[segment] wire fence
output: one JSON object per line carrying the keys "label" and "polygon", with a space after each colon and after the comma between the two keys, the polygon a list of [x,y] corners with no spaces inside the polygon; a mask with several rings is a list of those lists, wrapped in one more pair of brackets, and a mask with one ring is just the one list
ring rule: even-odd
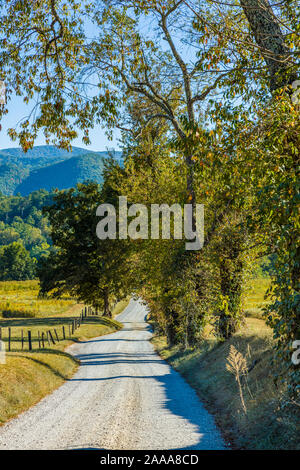
{"label": "wire fence", "polygon": [[82,312],[78,318],[73,318],[64,322],[64,324],[58,325],[54,328],[50,328],[34,330],[22,328],[18,327],[14,328],[10,326],[6,327],[0,327],[0,342],[6,344],[6,349],[8,352],[12,351],[12,346],[16,344],[20,345],[20,349],[23,351],[31,351],[35,349],[44,349],[52,346],[64,340],[71,339],[75,332],[80,327],[87,317],[99,315],[98,310],[88,306],[81,310]]}

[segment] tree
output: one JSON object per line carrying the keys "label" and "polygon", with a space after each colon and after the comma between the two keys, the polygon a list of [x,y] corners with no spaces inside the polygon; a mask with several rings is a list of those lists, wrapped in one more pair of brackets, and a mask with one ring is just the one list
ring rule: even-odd
{"label": "tree", "polygon": [[[177,165],[186,179],[185,188],[178,191],[185,202],[204,202],[207,207],[205,247],[211,255],[212,263],[217,269],[224,308],[218,310],[225,338],[240,320],[240,293],[244,254],[249,248],[248,229],[252,227],[253,244],[275,253],[278,276],[275,285],[276,300],[273,305],[275,314],[268,315],[280,348],[289,354],[291,341],[299,334],[299,248],[297,244],[297,215],[294,208],[299,194],[296,180],[299,140],[299,114],[290,101],[290,83],[297,77],[299,49],[299,17],[296,0],[282,2],[271,6],[267,0],[242,0],[232,4],[220,1],[167,0],[98,2],[89,0],[79,4],[74,1],[49,0],[42,2],[24,1],[4,2],[0,56],[0,75],[7,81],[8,99],[13,91],[24,95],[26,102],[38,97],[35,112],[17,129],[10,130],[11,137],[19,140],[25,150],[32,146],[39,130],[43,129],[48,142],[53,137],[55,144],[68,148],[76,133],[76,128],[84,130],[84,142],[89,143],[89,129],[96,123],[105,123],[110,129],[117,127],[134,138],[134,165],[139,156],[144,158],[139,174],[151,178],[154,163],[146,148],[152,142],[147,131],[150,122],[153,134],[161,124],[165,130],[164,155],[167,161],[166,167],[158,160],[164,171],[174,170],[168,158],[171,147]],[[200,268],[206,264],[206,253],[197,267],[198,253],[191,259],[180,254],[173,250],[169,270],[160,269],[157,282],[148,274],[155,286],[153,295],[147,294],[165,308],[164,320],[174,338],[186,320],[186,335],[194,321],[190,321],[191,315],[181,316],[180,308],[173,303],[168,314],[165,306],[176,294],[175,286],[186,273],[191,274],[190,285],[203,296],[203,272]],[[90,39],[84,24],[85,14],[94,27],[95,35]],[[126,182],[132,184],[132,195],[144,194],[127,175],[121,172]],[[219,246],[223,256],[219,261],[213,259],[214,246]],[[195,301],[180,293],[180,299],[190,305]],[[141,26],[150,24],[154,31],[149,35]],[[132,115],[140,101],[138,120]],[[142,140],[144,145],[139,152],[136,145]],[[178,277],[171,270],[183,269]],[[159,251],[159,260],[162,266],[163,250]],[[231,310],[230,315],[223,315],[228,306]],[[254,222],[244,229],[250,218]],[[172,330],[172,318],[176,328]]]}
{"label": "tree", "polygon": [[54,250],[49,257],[42,258],[38,270],[41,286],[41,294],[51,293],[55,296],[59,296],[66,292],[72,293],[81,300],[104,310],[104,315],[111,316],[110,308],[112,300],[126,294],[129,288],[130,270],[126,263],[128,254],[127,241],[123,243],[118,240],[99,240],[96,236],[96,227],[98,220],[96,216],[96,208],[103,202],[115,200],[115,194],[106,186],[101,193],[99,187],[95,182],[86,184],[78,184],[76,188],[61,192],[54,196],[54,204],[45,209],[51,224],[51,234],[54,246]]}
{"label": "tree", "polygon": [[[76,135],[75,126],[85,131],[84,142],[88,143],[89,128],[98,122],[125,130],[128,116],[124,111],[124,103],[132,99],[147,99],[147,106],[144,110],[144,122],[151,120],[167,120],[171,133],[177,138],[177,145],[183,153],[187,168],[186,176],[187,198],[195,207],[194,168],[202,130],[202,115],[201,104],[228,79],[227,72],[212,70],[210,74],[200,65],[207,61],[205,48],[200,52],[197,44],[187,60],[186,46],[182,51],[175,38],[177,31],[181,31],[183,43],[188,43],[193,32],[192,19],[185,31],[186,18],[190,11],[183,1],[140,1],[116,2],[116,6],[105,2],[86,1],[81,5],[69,0],[67,7],[61,1],[49,0],[43,3],[37,2],[30,6],[28,1],[20,1],[11,6],[7,1],[3,16],[2,29],[5,36],[0,60],[3,64],[2,74],[6,77],[9,97],[14,86],[16,92],[26,96],[26,102],[38,93],[40,100],[36,112],[23,122],[20,130],[10,129],[11,138],[18,139],[25,150],[31,147],[39,129],[43,129],[47,139],[53,134],[55,143],[67,147]],[[84,29],[85,13],[94,25],[98,35],[90,40]],[[140,21],[155,23],[156,27],[151,38],[144,34],[139,27]],[[216,65],[221,56],[216,52],[214,58]],[[75,118],[74,125],[69,121],[71,117]]]}
{"label": "tree", "polygon": [[[294,106],[290,100],[291,90],[290,85],[299,77],[299,63],[293,64],[291,51],[288,46],[291,42],[291,37],[295,42],[291,46],[295,53],[299,50],[300,42],[296,27],[294,31],[290,28],[288,34],[284,35],[282,31],[286,26],[275,13],[267,0],[241,0],[242,6],[257,44],[268,68],[270,80],[270,90],[278,103],[271,102],[266,113],[264,112],[263,128],[265,132],[260,132],[259,138],[260,142],[257,146],[251,142],[249,147],[265,151],[268,159],[268,179],[259,194],[258,207],[258,221],[268,235],[272,234],[271,244],[276,245],[275,271],[272,294],[274,300],[266,312],[267,321],[273,328],[279,356],[287,366],[291,394],[299,396],[300,372],[292,363],[290,358],[294,341],[299,338],[300,330],[300,259],[299,220],[297,210],[297,200],[299,200],[299,182],[297,176],[299,165],[299,106]],[[290,5],[284,5],[282,9],[290,20],[291,24],[299,17],[299,10],[293,11]],[[253,174],[261,173],[256,167]],[[268,195],[266,199],[261,198],[261,194]]]}
{"label": "tree", "polygon": [[20,242],[14,242],[9,245],[0,247],[0,281],[20,280],[24,280],[33,279],[35,276],[35,268],[36,260],[31,258],[28,252]]}
{"label": "tree", "polygon": [[[156,124],[164,123],[175,151],[184,158],[186,185],[184,201],[193,204],[193,228],[195,228],[195,216],[196,194],[203,193],[204,182],[201,168],[214,138],[209,139],[208,122],[204,111],[209,109],[208,97],[217,102],[215,95],[225,85],[234,81],[239,70],[227,71],[223,66],[226,61],[221,47],[217,46],[209,56],[205,42],[210,38],[202,23],[203,42],[190,42],[196,37],[192,21],[198,18],[195,13],[186,26],[186,17],[192,13],[184,1],[165,1],[117,2],[113,5],[90,1],[72,11],[72,21],[59,1],[49,1],[44,4],[36,4],[29,10],[24,4],[15,8],[8,7],[4,18],[6,42],[3,52],[3,61],[10,66],[5,72],[13,76],[19,92],[24,92],[31,98],[36,92],[41,95],[38,118],[25,121],[20,132],[11,131],[12,138],[19,138],[21,144],[27,148],[33,144],[37,129],[44,129],[48,139],[52,132],[60,145],[67,146],[75,134],[74,126],[68,121],[68,117],[75,117],[75,125],[85,130],[85,142],[88,142],[88,132],[95,122],[104,121],[109,126],[134,134],[142,133],[149,122]],[[216,227],[223,222],[229,210],[228,198],[219,197],[219,204],[212,204],[210,211],[214,213],[206,218],[207,234],[205,244],[210,239]],[[84,11],[88,11],[89,19],[94,23],[97,35],[90,40],[85,32],[83,23]],[[136,129],[133,124],[131,110],[139,100],[144,106]],[[141,21],[157,25],[154,33],[149,37],[139,26]],[[181,45],[175,38],[179,30],[182,37]],[[23,79],[27,73],[31,78],[30,84]],[[207,8],[208,19],[212,12]],[[27,33],[30,40],[24,42]],[[22,23],[22,30],[17,29]],[[75,17],[79,21],[74,24]],[[14,51],[10,55],[6,51]]]}
{"label": "tree", "polygon": [[[268,0],[240,0],[240,3],[246,16],[258,47],[266,63],[268,69],[270,81],[270,90],[273,91],[291,84],[296,80],[297,76],[291,50],[288,46],[284,33],[282,31],[282,23],[279,17],[274,14],[274,10],[271,6]],[[296,10],[292,12],[296,16]]]}

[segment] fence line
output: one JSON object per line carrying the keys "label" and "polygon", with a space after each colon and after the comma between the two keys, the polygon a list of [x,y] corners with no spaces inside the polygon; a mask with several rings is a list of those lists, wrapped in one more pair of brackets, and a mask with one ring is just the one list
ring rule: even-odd
{"label": "fence line", "polygon": [[[47,339],[48,346],[54,345],[62,340],[67,340],[66,336],[65,325],[62,325],[62,335],[61,340],[56,328],[53,329],[55,335],[56,341],[55,340],[52,333],[50,329],[43,331],[38,330],[37,334],[37,338],[34,338],[31,330],[27,330],[27,339],[28,351],[32,351],[34,342],[38,342],[38,349],[45,349],[45,343]],[[79,317],[71,320],[68,325],[69,329],[69,338],[71,338],[74,333],[81,325],[87,317],[97,315],[98,317],[98,308],[94,309],[89,306],[85,306],[81,313]],[[7,339],[8,345],[8,351],[11,351],[11,347],[13,342],[17,341],[18,343],[18,338],[12,338],[12,327],[8,327],[8,335]],[[23,329],[21,329],[21,339],[20,337],[21,346],[22,352],[26,342]],[[5,327],[0,327],[0,341],[4,339],[4,333]]]}

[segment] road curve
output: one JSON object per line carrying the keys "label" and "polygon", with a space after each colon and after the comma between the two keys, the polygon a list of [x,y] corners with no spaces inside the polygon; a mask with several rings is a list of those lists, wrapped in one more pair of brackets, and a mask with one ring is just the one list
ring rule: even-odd
{"label": "road curve", "polygon": [[193,389],[184,381],[182,377],[155,353],[150,342],[151,330],[145,321],[146,309],[139,301],[131,300],[129,305],[118,318],[124,325],[123,329],[115,333],[72,345],[67,351],[80,359],[81,364],[75,375],[58,389],[27,411],[23,413],[0,428],[0,449],[116,449],[129,450],[140,449],[144,450],[175,449],[224,449],[225,445],[211,415],[204,408]]}

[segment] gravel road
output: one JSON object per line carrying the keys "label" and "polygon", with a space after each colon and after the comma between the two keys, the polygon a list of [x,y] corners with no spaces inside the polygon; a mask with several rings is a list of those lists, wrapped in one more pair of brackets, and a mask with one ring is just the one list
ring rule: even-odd
{"label": "gravel road", "polygon": [[124,325],[123,329],[115,333],[72,345],[67,351],[80,359],[81,364],[76,374],[53,393],[30,409],[0,428],[0,449],[125,449],[129,450],[144,449],[223,449],[225,445],[211,415],[204,408],[193,389],[184,381],[182,377],[155,353],[150,342],[151,332],[145,320],[146,308],[137,301],[131,300],[129,305],[118,318]]}

